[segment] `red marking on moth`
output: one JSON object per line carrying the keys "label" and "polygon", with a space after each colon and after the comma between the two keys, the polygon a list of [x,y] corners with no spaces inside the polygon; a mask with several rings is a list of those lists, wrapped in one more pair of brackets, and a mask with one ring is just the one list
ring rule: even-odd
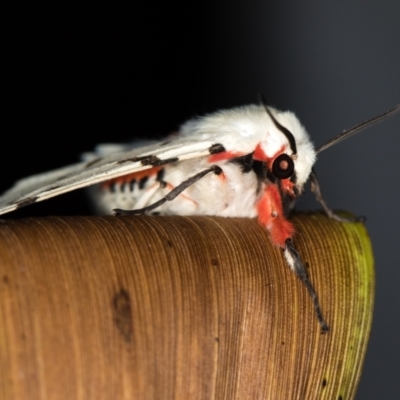
{"label": "red marking on moth", "polygon": [[258,160],[256,161],[261,161],[265,162],[269,159],[263,150],[260,143],[258,143],[254,151],[253,155],[253,159]]}
{"label": "red marking on moth", "polygon": [[110,185],[115,183],[121,185],[125,183],[130,182],[133,180],[139,180],[145,177],[151,177],[157,174],[163,167],[159,166],[161,167],[155,167],[141,171],[136,172],[121,176],[111,179],[102,183],[102,187],[105,188],[109,187]]}
{"label": "red marking on moth", "polygon": [[227,160],[237,157],[243,156],[244,154],[245,153],[237,152],[225,151],[227,152],[222,152],[210,155],[207,160],[211,163],[220,161]]}
{"label": "red marking on moth", "polygon": [[270,171],[272,168],[272,164],[276,157],[285,152],[285,148],[284,144],[271,158],[267,156],[262,148],[260,143],[258,143],[253,154],[253,159],[267,163],[267,167]]}
{"label": "red marking on moth", "polygon": [[[253,159],[259,161],[266,162],[268,170],[272,171],[272,165],[274,161],[277,157],[285,152],[286,148],[284,145],[275,153],[273,157],[269,157],[266,155],[261,147],[261,144],[259,143],[256,148],[253,154]],[[294,193],[293,188],[295,185],[289,178],[281,180],[282,189],[292,197],[297,197]]]}
{"label": "red marking on moth", "polygon": [[285,248],[285,240],[292,238],[295,231],[294,226],[284,216],[283,212],[281,195],[277,186],[271,183],[270,185],[266,186],[262,197],[257,204],[258,217],[259,223],[266,227],[270,234],[272,243],[283,248]]}

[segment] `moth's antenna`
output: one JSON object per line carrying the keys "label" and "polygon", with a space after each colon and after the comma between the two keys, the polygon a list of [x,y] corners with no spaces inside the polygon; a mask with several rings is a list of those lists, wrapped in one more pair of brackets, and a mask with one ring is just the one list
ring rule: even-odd
{"label": "moth's antenna", "polygon": [[280,130],[286,137],[289,143],[290,147],[292,151],[292,155],[295,156],[297,155],[297,151],[296,142],[294,137],[292,133],[286,128],[279,123],[272,114],[269,109],[266,103],[264,96],[261,93],[260,98],[261,102],[270,118],[271,118],[276,128]]}
{"label": "moth's antenna", "polygon": [[391,109],[381,114],[361,123],[350,129],[342,133],[330,140],[328,142],[321,146],[316,150],[317,154],[338,143],[341,141],[346,139],[368,127],[394,114],[400,110],[400,103],[398,105]]}

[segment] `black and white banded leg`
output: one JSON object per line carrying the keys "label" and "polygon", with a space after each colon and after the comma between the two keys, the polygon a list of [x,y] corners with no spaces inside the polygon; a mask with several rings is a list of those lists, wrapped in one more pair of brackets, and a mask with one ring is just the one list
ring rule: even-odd
{"label": "black and white banded leg", "polygon": [[318,297],[314,288],[310,281],[305,267],[302,262],[299,254],[295,248],[291,239],[287,239],[285,243],[284,255],[287,262],[291,268],[303,283],[306,287],[311,297],[314,307],[318,321],[321,327],[321,333],[329,332],[329,327],[326,322],[323,316],[319,302]]}

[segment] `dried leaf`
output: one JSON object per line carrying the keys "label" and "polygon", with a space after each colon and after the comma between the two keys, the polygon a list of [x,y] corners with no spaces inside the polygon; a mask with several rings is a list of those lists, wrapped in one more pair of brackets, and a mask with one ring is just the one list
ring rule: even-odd
{"label": "dried leaf", "polygon": [[0,397],[10,399],[89,399],[344,399],[354,398],[364,357],[371,324],[374,280],[372,250],[363,224],[337,223],[320,214],[294,216],[297,232],[295,242],[319,296],[324,315],[332,330],[321,336],[310,298],[304,286],[285,264],[280,250],[271,245],[267,233],[255,220],[202,217],[58,217],[6,221],[0,225]]}

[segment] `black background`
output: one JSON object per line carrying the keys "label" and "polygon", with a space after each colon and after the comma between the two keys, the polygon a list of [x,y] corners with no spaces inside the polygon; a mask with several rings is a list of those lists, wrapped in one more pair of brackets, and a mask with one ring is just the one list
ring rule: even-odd
{"label": "black background", "polygon": [[[195,115],[258,101],[258,93],[263,93],[271,105],[296,112],[317,146],[349,127],[388,109],[400,101],[400,3],[396,1],[335,2],[293,1],[276,2],[254,1],[174,4],[170,2],[150,1],[141,6],[116,5],[111,2],[82,7],[43,6],[14,2],[2,6],[3,25],[1,105],[2,116],[1,191],[5,190],[18,178],[75,162],[80,154],[93,148],[96,143],[129,141],[136,137],[157,137],[175,130],[180,123]],[[399,180],[400,114],[323,153],[316,167],[326,199],[333,208],[348,210],[368,217],[367,226],[373,243],[376,261],[377,287],[373,331],[357,399],[394,398],[400,391],[399,371],[400,345]],[[82,193],[76,192],[16,212],[9,217],[57,214],[87,214],[88,210]],[[299,201],[299,209],[313,209],[319,207],[310,195]]]}

